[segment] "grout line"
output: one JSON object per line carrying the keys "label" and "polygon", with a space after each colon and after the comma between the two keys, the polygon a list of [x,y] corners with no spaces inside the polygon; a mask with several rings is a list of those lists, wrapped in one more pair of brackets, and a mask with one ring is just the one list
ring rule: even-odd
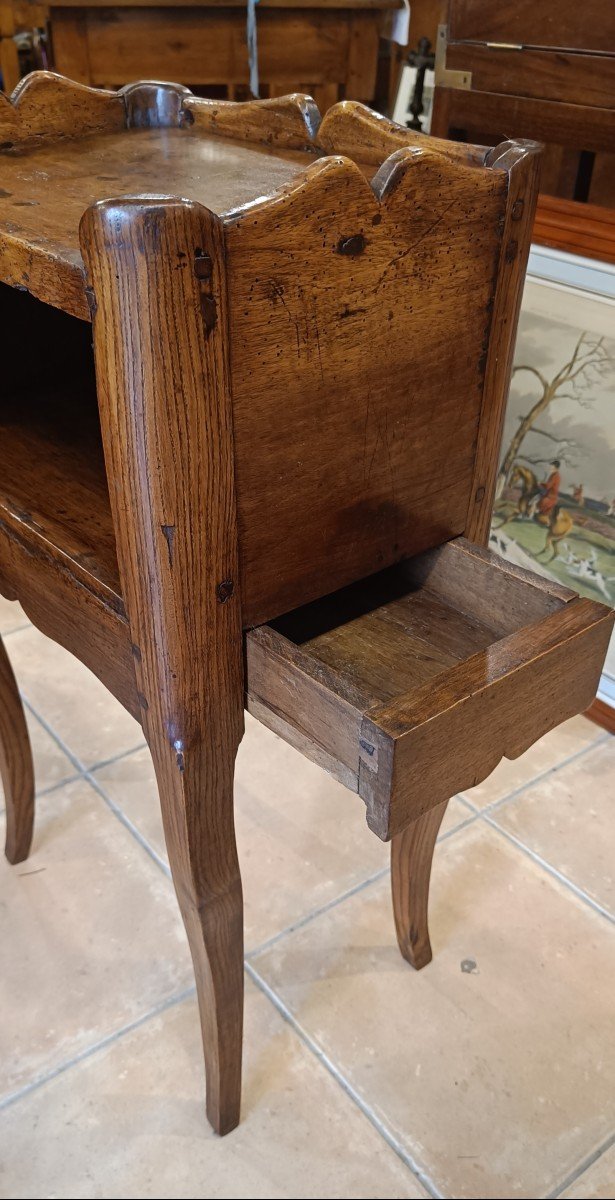
{"label": "grout line", "polygon": [[459,793],[458,798],[482,815],[492,812],[520,795],[549,776],[558,772],[563,768],[573,763],[601,745],[605,744],[612,735],[607,732],[598,737],[588,745],[574,752],[556,764],[543,770],[530,780],[481,808],[474,804],[465,793]]}
{"label": "grout line", "polygon": [[56,743],[76,769],[78,773],[72,778],[71,782],[81,779],[87,782],[100,797],[110,810],[131,834],[145,851],[161,869],[169,879],[171,875],[170,869],[146,840],[134,824],[128,819],[120,808],[113,802],[97,779],[93,776],[92,772],[101,766],[118,761],[122,758],[140,750],[142,746],[133,747],[94,767],[88,768],[81,761],[70,749],[49,723],[33,706],[26,696],[22,694],[22,700],[32,714]]}
{"label": "grout line", "polygon": [[24,693],[20,693],[23,702],[33,716],[55,742],[72,763],[80,775],[86,775],[92,772],[114,764],[123,758],[135,753],[144,748],[147,744],[144,740],[106,759],[96,762],[88,767],[68,746],[50,723],[34,706]]}
{"label": "grout line", "polygon": [[576,895],[577,898],[611,923],[615,925],[615,916],[554,866],[510,832],[502,827],[492,818],[488,815],[480,814],[481,818],[492,828],[543,869]]}
{"label": "grout line", "polygon": [[21,698],[24,705],[36,719],[49,735],[56,743],[76,769],[79,774],[83,774],[86,769],[84,765],[78,757],[74,754],[56,731],[47,720],[33,705],[25,694],[21,692]]}
{"label": "grout line", "polygon": [[595,1163],[610,1149],[615,1145],[615,1132],[601,1146],[585,1158],[579,1166],[572,1171],[561,1184],[548,1194],[546,1200],[558,1200],[562,1193],[575,1182]]}
{"label": "grout line", "polygon": [[248,951],[246,955],[246,962],[268,950],[283,938],[302,928],[318,917],[331,910],[339,904],[362,891],[388,874],[390,869],[388,864],[352,886],[342,893],[315,909],[310,911],[270,937],[254,948]]}
{"label": "grout line", "polygon": [[31,622],[27,622],[22,625],[17,626],[0,634],[3,641],[14,634],[24,631],[33,627]]}
{"label": "grout line", "polygon": [[96,762],[86,769],[87,773],[93,773],[115,764],[123,759],[139,752],[147,747],[147,743],[144,738],[140,743],[105,759]]}
{"label": "grout line", "polygon": [[130,820],[106,792],[99,782],[87,769],[83,773],[83,777],[97,793],[109,809],[120,822],[131,834],[142,848],[162,871],[167,878],[171,880],[171,871],[168,865],[144,837],[140,831]]}
{"label": "grout line", "polygon": [[[323,904],[305,914],[276,933],[254,948],[249,950],[246,955],[246,961],[256,957],[268,950],[276,944],[283,938],[308,925],[315,919],[328,912],[350,898],[358,894],[390,873],[390,866],[386,865]],[[469,817],[438,837],[436,845],[445,840],[477,820],[478,814],[473,813]]]}
{"label": "grout line", "polygon": [[278,994],[255,969],[251,964],[246,962],[245,967],[247,973],[258,988],[271,1002],[284,1020],[290,1025],[294,1032],[320,1063],[330,1074],[419,1182],[433,1200],[443,1200],[442,1196],[429,1177],[379,1116],[372,1109],[321,1047],[312,1038],[294,1016]]}
{"label": "grout line", "polygon": [[22,1087],[0,1099],[0,1111],[4,1109],[55,1078],[119,1040],[129,1033],[139,1028],[149,1020],[165,1012],[195,994],[197,988],[193,985],[176,995],[163,1000],[145,1013],[87,1047],[59,1065],[36,1077]]}

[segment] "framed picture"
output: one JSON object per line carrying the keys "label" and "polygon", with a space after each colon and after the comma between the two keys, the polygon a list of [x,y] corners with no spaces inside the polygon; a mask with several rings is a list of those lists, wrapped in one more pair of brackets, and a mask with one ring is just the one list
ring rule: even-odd
{"label": "framed picture", "polygon": [[[615,265],[561,249],[533,244],[524,292],[503,440],[490,546],[511,561],[557,580],[592,598],[615,606]],[[596,704],[589,713],[602,724],[615,730],[615,638],[609,651]]]}

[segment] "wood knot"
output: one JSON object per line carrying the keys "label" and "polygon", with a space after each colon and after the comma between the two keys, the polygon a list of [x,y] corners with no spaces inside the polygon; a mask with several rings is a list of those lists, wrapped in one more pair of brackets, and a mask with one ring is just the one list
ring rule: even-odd
{"label": "wood knot", "polygon": [[517,221],[521,219],[524,209],[524,199],[517,199],[514,203],[512,207],[511,214],[511,218],[513,221]]}
{"label": "wood knot", "polygon": [[224,580],[217,585],[216,592],[217,599],[219,603],[224,603],[234,594],[234,584],[232,580]]}
{"label": "wood knot", "polygon": [[366,244],[366,240],[363,234],[358,234],[350,237],[340,239],[337,248],[337,252],[342,255],[349,256],[357,256],[364,252]]}

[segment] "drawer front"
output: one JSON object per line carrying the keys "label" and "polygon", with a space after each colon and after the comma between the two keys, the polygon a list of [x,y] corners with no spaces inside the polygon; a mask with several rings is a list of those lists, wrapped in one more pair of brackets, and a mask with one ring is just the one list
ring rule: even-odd
{"label": "drawer front", "polygon": [[398,567],[250,632],[246,637],[247,707],[256,717],[359,793],[366,805],[368,826],[385,841],[430,809],[487,777],[503,757],[515,758],[564,720],[589,707],[595,695],[615,615],[607,606],[579,597],[567,589],[512,566],[490,552],[458,539]]}

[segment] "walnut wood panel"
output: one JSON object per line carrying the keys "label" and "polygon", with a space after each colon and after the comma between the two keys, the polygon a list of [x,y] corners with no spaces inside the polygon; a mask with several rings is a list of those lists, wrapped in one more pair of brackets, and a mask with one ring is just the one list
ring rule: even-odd
{"label": "walnut wood panel", "polygon": [[451,39],[459,40],[500,42],[552,48],[604,51],[615,47],[615,9],[610,0],[587,0],[582,5],[576,0],[542,0],[541,4],[533,0],[516,0],[512,3],[505,3],[500,0],[448,0],[448,21]]}
{"label": "walnut wood panel", "polygon": [[533,231],[533,242],[603,261],[615,263],[615,211],[591,204],[581,203],[543,194],[539,197]]}
{"label": "walnut wood panel", "polygon": [[446,52],[446,69],[472,72],[472,90],[532,97],[549,101],[569,101],[573,103],[611,109],[615,108],[615,43],[612,56],[598,54],[570,53],[523,49],[497,49],[485,46],[449,43]]}
{"label": "walnut wood panel", "polygon": [[324,159],[274,202],[252,206],[229,223],[227,232],[236,467],[244,624],[255,624],[464,531],[471,490],[484,379],[483,349],[488,342],[508,178],[505,172],[479,170],[412,148],[395,152],[369,187],[357,166],[342,159]]}
{"label": "walnut wood panel", "polygon": [[490,135],[494,142],[511,133],[517,138],[535,138],[578,149],[612,152],[614,143],[614,118],[612,109],[589,107],[578,104],[543,100],[522,96],[508,96],[496,93],[438,87],[435,91],[432,130],[434,134],[448,137],[452,128],[463,130],[469,137]]}

